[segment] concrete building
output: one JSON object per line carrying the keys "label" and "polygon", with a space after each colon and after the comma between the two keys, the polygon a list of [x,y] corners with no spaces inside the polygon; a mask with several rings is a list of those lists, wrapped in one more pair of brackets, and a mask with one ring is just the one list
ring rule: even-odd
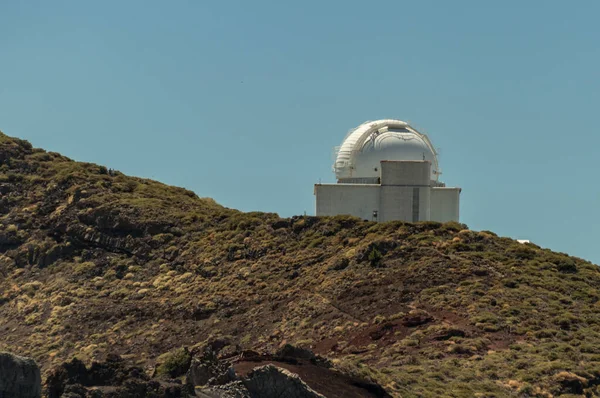
{"label": "concrete building", "polygon": [[386,221],[399,220],[412,222],[421,221],[459,221],[459,202],[461,189],[447,187],[438,179],[441,173],[438,163],[437,154],[428,137],[401,120],[384,119],[372,122],[367,122],[350,131],[339,148],[336,148],[336,159],[333,167],[337,180],[337,184],[316,184],[314,192],[316,196],[316,216],[347,214],[373,221]]}

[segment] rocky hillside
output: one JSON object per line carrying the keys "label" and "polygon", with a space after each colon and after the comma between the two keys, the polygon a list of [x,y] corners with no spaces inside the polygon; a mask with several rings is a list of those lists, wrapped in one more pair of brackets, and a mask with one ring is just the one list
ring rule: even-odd
{"label": "rocky hillside", "polygon": [[287,343],[310,349],[344,373],[379,383],[392,397],[482,397],[600,395],[600,273],[597,265],[529,244],[523,245],[490,232],[477,232],[457,223],[371,223],[348,217],[283,219],[270,213],[246,213],[224,208],[187,190],[121,174],[97,165],[73,161],[57,153],[32,148],[30,143],[0,134],[0,349],[35,358],[46,378],[51,367],[76,358],[87,364],[117,353],[130,365],[152,371],[164,353],[186,346],[191,352],[210,341],[227,339],[232,350],[276,351]]}

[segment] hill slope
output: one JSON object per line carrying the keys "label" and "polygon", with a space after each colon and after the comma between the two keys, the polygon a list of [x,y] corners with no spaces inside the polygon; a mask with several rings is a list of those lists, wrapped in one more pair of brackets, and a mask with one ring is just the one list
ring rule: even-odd
{"label": "hill slope", "polygon": [[347,217],[281,219],[276,214],[243,213],[220,206],[189,191],[109,171],[104,166],[75,162],[0,133],[0,349],[34,357],[44,370],[75,356],[87,362],[113,352],[140,366],[152,365],[158,356],[181,345],[191,347],[219,337],[227,337],[243,348],[272,351],[286,342],[307,347],[332,360],[337,368],[378,381],[394,396],[549,396],[563,393],[600,395],[600,271],[589,262],[484,232],[471,231],[457,223],[373,223]]}

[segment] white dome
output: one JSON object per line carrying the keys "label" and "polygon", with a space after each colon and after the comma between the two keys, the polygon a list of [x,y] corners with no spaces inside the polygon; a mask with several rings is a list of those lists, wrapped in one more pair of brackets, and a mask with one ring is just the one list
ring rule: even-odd
{"label": "white dome", "polygon": [[337,179],[352,178],[369,178],[380,177],[380,162],[384,160],[396,161],[409,160],[426,160],[431,162],[431,180],[437,181],[439,172],[436,152],[427,136],[420,133],[403,121],[390,119],[366,122],[351,131],[344,140],[337,154],[334,169]]}

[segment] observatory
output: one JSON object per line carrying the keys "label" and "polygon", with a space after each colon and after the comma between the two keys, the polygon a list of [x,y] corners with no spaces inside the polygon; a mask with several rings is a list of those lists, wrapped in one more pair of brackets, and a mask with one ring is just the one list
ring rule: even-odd
{"label": "observatory", "polygon": [[337,180],[337,184],[315,184],[316,208],[316,216],[347,214],[374,221],[386,221],[399,220],[412,222],[421,221],[459,221],[459,201],[461,188],[446,187],[439,179],[441,172],[438,162],[437,153],[427,135],[421,133],[405,122],[398,120],[387,119],[365,122],[348,133],[341,146],[336,148],[335,161],[333,167]]}

